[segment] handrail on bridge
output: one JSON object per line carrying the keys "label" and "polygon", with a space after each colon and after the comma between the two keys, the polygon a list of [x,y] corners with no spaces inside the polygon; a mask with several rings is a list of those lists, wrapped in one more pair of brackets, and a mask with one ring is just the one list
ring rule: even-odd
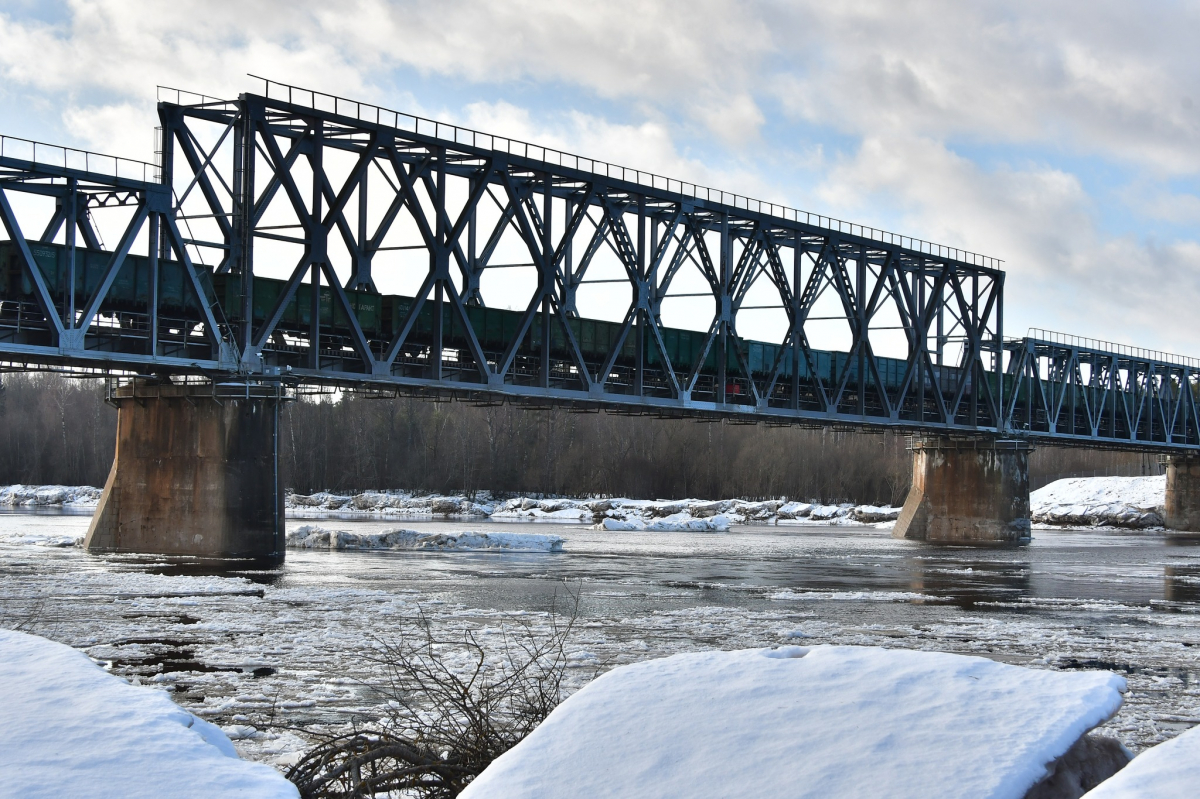
{"label": "handrail on bridge", "polygon": [[1074,335],[1036,328],[1028,328],[1028,338],[1079,348],[1109,352],[1134,358],[1180,365],[1200,369],[1200,358],[1191,357]]}
{"label": "handrail on bridge", "polygon": [[[264,97],[289,103],[481,149],[495,150],[673,193],[861,237],[944,258],[1000,270],[1003,260],[890,232],[694,184],[509,138],[486,133],[317,91],[275,81],[256,75],[250,77],[264,82]],[[174,92],[179,105],[186,94],[200,99],[199,105],[222,104],[226,101],[168,87],[159,87],[161,97],[163,92]]]}
{"label": "handrail on bridge", "polygon": [[160,181],[160,169],[157,165],[128,158],[103,154],[11,136],[0,135],[0,158],[6,157],[26,161],[39,165],[80,171],[149,183]]}

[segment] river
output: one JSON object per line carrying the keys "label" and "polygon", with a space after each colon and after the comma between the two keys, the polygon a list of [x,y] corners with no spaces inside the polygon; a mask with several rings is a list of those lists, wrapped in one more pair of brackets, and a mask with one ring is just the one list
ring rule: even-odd
{"label": "river", "polygon": [[64,543],[86,532],[88,515],[0,512],[0,625],[28,630],[78,647],[121,677],[173,691],[175,701],[232,732],[243,755],[285,765],[306,745],[302,735],[278,727],[337,722],[378,712],[376,646],[410,630],[418,614],[450,638],[470,629],[486,644],[519,625],[545,629],[550,605],[564,606],[568,587],[582,591],[577,628],[570,650],[574,685],[613,665],[695,649],[765,647],[787,643],[876,645],[972,654],[1037,668],[1114,670],[1129,678],[1125,707],[1105,728],[1137,752],[1200,722],[1200,543],[1171,540],[1160,533],[1113,530],[1036,530],[1032,545],[1015,550],[936,547],[898,540],[876,527],[744,526],[725,533],[614,532],[564,525],[328,518],[289,522],[364,533],[403,526],[424,531],[501,530],[560,534],[566,541],[561,553],[289,551],[283,568],[253,573],[214,573],[203,564],[140,556],[94,556]]}

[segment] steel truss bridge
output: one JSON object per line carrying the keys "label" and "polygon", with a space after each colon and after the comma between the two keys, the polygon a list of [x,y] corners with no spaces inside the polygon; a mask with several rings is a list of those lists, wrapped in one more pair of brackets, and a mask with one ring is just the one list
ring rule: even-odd
{"label": "steel truss bridge", "polygon": [[[106,373],[207,376],[218,382],[319,384],[496,402],[508,399],[585,409],[973,436],[1023,437],[1038,442],[1178,452],[1200,449],[1200,361],[1037,331],[1024,338],[1003,337],[1003,272],[995,259],[266,80],[263,90],[230,101],[160,90],[159,162],[153,165],[0,137],[0,216],[8,235],[0,244],[0,357],[9,369],[60,368]],[[92,221],[101,213],[124,214],[124,232],[106,247]],[[30,223],[31,194],[54,211]]]}

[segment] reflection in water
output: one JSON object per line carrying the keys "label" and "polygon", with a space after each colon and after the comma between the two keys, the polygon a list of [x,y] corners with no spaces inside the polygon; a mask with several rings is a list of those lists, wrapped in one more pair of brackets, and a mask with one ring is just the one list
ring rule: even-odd
{"label": "reflection in water", "polygon": [[970,608],[983,601],[993,602],[999,599],[1011,599],[1028,593],[1031,587],[1030,564],[1027,560],[1005,560],[997,561],[967,557],[955,558],[933,558],[926,556],[917,556],[906,559],[909,575],[910,590],[948,601],[960,607]]}
{"label": "reflection in water", "polygon": [[1200,564],[1189,564],[1183,565],[1176,564],[1164,566],[1164,597],[1167,601],[1176,602],[1200,602]]}
{"label": "reflection in water", "polygon": [[[109,562],[130,566],[144,573],[163,576],[220,577],[243,578],[254,584],[268,586],[276,584],[282,577],[283,567],[271,559],[178,557],[155,555],[102,555]],[[262,591],[255,591],[256,595],[261,595]]]}

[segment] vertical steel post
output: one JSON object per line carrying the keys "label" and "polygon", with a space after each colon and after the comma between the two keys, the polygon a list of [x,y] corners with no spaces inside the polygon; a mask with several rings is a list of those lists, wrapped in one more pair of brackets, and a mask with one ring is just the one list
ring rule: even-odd
{"label": "vertical steel post", "polygon": [[924,322],[926,313],[926,291],[925,258],[918,258],[915,267],[913,278],[913,287],[916,298],[916,307],[917,311],[913,321],[917,326],[916,335],[913,340],[920,343],[917,362],[917,377],[919,388],[917,396],[918,404],[917,422],[923,422],[925,414],[926,384],[926,374],[925,355],[928,351],[928,328]]}
{"label": "vertical steel post", "polygon": [[432,378],[439,381],[443,379],[444,335],[444,322],[443,307],[445,291],[452,291],[454,287],[446,285],[448,274],[449,250],[447,245],[448,235],[445,222],[447,214],[446,205],[446,150],[439,147],[436,151],[434,211],[435,221],[435,245],[431,256],[434,260],[435,279],[433,297],[432,320],[431,364]]}
{"label": "vertical steel post", "polygon": [[318,245],[313,255],[311,266],[310,287],[311,292],[310,303],[311,314],[310,325],[310,366],[314,369],[320,369],[320,265],[328,258],[327,249],[327,240],[322,219],[323,140],[322,133],[323,122],[319,119],[310,119],[309,123],[313,129],[312,152],[310,159],[313,174],[311,219],[310,224],[310,248],[314,242]]}
{"label": "vertical steel post", "polygon": [[243,358],[251,352],[254,325],[253,312],[254,279],[253,256],[253,239],[255,188],[255,126],[250,118],[248,104],[243,100],[240,104],[240,127],[235,141],[240,142],[240,179],[238,183],[234,217],[235,233],[240,243],[238,270],[241,287],[241,310],[242,328],[240,338]]}
{"label": "vertical steel post", "polygon": [[539,286],[542,293],[541,312],[541,329],[542,345],[540,354],[539,385],[548,389],[550,382],[551,328],[550,319],[551,307],[551,294],[554,289],[554,251],[552,241],[552,225],[553,179],[551,173],[547,172],[541,174],[543,182],[542,240],[542,267]]}
{"label": "vertical steel post", "polygon": [[802,267],[803,251],[800,234],[796,231],[795,238],[793,272],[791,365],[792,369],[791,378],[791,392],[790,407],[794,410],[799,410],[800,377],[799,373],[802,351],[800,340],[802,331],[800,316],[800,303],[802,295]]}
{"label": "vertical steel post", "polygon": [[159,248],[160,228],[161,218],[158,212],[149,214],[148,247],[150,277],[149,316],[149,352],[152,357],[157,357],[159,328],[158,318],[159,300]]}
{"label": "vertical steel post", "polygon": [[637,195],[637,212],[636,275],[638,282],[634,294],[634,300],[637,305],[634,318],[635,328],[635,363],[634,394],[638,396],[644,395],[645,381],[646,329],[647,315],[643,306],[642,287],[646,271],[646,226],[645,199],[643,195]]}
{"label": "vertical steel post", "polygon": [[867,386],[866,354],[868,341],[867,332],[867,305],[869,293],[867,289],[866,245],[860,245],[857,258],[855,279],[857,284],[855,292],[856,306],[856,323],[858,344],[857,373],[857,412],[860,417],[866,417],[865,401]]}
{"label": "vertical steel post", "polygon": [[65,230],[68,266],[67,273],[65,320],[67,329],[74,330],[76,322],[76,295],[77,263],[76,240],[78,225],[78,181],[72,178],[67,180],[68,186],[68,192],[67,209]]}
{"label": "vertical steel post", "polygon": [[[563,243],[564,251],[562,266],[562,278],[563,286],[560,304],[563,313],[569,317],[577,316],[575,305],[575,297],[573,253],[573,236],[569,236]],[[565,198],[564,211],[564,235],[568,229],[575,210],[575,198],[569,195]]]}
{"label": "vertical steel post", "polygon": [[730,306],[730,286],[732,266],[732,257],[728,212],[721,212],[719,260],[720,276],[720,294],[717,310],[719,318],[717,381],[716,402],[724,404],[727,400],[728,323]]}

